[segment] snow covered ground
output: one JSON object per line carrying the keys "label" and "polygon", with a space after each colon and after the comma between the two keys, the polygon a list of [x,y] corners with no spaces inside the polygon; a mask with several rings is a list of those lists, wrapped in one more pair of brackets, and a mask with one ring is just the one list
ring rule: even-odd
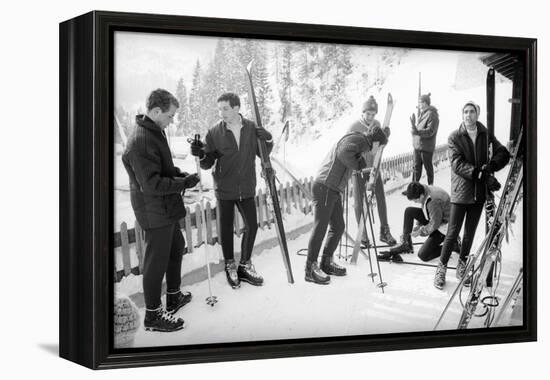
{"label": "snow covered ground", "polygon": [[[235,291],[227,285],[224,272],[217,271],[212,280],[212,288],[219,301],[214,307],[206,306],[205,299],[208,295],[208,285],[204,275],[199,282],[187,283],[184,275],[184,289],[191,291],[195,299],[177,314],[186,321],[186,329],[173,333],[152,333],[139,328],[135,342],[136,347],[198,344],[338,336],[421,331],[432,330],[457,284],[454,270],[448,270],[446,287],[441,291],[432,286],[435,267],[380,262],[381,275],[387,284],[383,292],[376,286],[379,276],[373,281],[366,275],[370,272],[368,261],[361,255],[356,266],[342,259],[340,263],[347,267],[347,277],[332,277],[331,285],[321,286],[305,282],[302,275],[306,257],[296,253],[306,247],[310,235],[308,231],[287,240],[296,283],[288,284],[279,248],[275,245],[260,252],[255,252],[254,263],[257,270],[265,279],[264,287],[254,287],[245,283]],[[497,294],[503,301],[522,265],[522,211],[520,203],[509,244],[503,241],[503,265]],[[388,195],[389,219],[393,234],[397,237],[401,231],[403,210],[411,203],[398,192]],[[129,294],[140,304],[141,276],[132,276],[115,285],[118,292]],[[459,302],[456,298],[439,329],[455,329],[461,311]],[[205,261],[200,249],[184,258],[184,268],[193,261],[198,268]],[[436,185],[449,189],[450,169],[440,170],[436,176]],[[288,219],[287,231],[312,222],[312,216]],[[273,229],[259,232],[257,243],[275,236]],[[474,245],[474,249],[484,237],[484,224],[480,223]],[[354,237],[356,229],[353,213],[350,212],[349,234]],[[484,319],[475,317],[468,327],[481,327]],[[419,262],[413,255],[404,255],[405,260]],[[449,264],[453,268],[458,257],[454,253]],[[503,183],[507,174],[503,170],[498,176]],[[503,320],[507,324],[511,311],[507,311]],[[375,232],[378,233],[379,223],[376,216]],[[141,306],[140,311],[142,317],[145,310]]]}

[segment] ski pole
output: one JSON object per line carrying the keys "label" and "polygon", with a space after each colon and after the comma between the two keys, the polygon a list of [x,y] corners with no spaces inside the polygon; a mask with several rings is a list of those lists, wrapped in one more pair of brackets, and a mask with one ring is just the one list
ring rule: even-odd
{"label": "ski pole", "polygon": [[[359,194],[358,194],[360,201],[360,222],[362,218],[363,226],[359,223],[358,228],[360,229],[362,228],[368,241],[369,240],[367,227],[366,226],[366,218],[365,214],[364,205],[365,198]],[[370,244],[367,244],[367,256],[369,261],[370,271],[368,275],[371,279],[374,284],[374,278],[377,274],[373,272],[372,262],[370,248]],[[356,171],[356,181],[363,181],[363,177]],[[360,186],[359,192],[362,193],[366,191],[365,186]],[[373,246],[377,245],[373,240]],[[359,182],[362,183],[364,182]]]}
{"label": "ski pole", "polygon": [[[200,206],[201,212],[200,218],[202,223],[204,232],[203,236],[200,237],[204,239],[205,253],[205,262],[207,273],[209,295],[206,299],[206,304],[212,307],[218,302],[217,297],[212,294],[211,277],[211,273],[209,257],[209,250],[207,238],[206,221],[203,210],[204,210],[204,194],[202,184],[202,174],[200,166],[200,161],[199,157],[195,157],[196,168],[199,179]],[[194,139],[188,139],[188,142],[193,143],[200,144],[200,134],[195,134]]]}
{"label": "ski pole", "polygon": [[366,192],[365,194],[365,199],[367,202],[367,212],[369,221],[370,231],[371,229],[372,240],[374,245],[375,259],[377,266],[379,277],[379,282],[377,286],[381,288],[382,292],[383,294],[384,292],[384,288],[388,284],[382,280],[382,274],[378,258],[378,251],[376,247],[375,233],[374,232],[373,223],[370,214],[370,205],[368,202],[368,198]]}

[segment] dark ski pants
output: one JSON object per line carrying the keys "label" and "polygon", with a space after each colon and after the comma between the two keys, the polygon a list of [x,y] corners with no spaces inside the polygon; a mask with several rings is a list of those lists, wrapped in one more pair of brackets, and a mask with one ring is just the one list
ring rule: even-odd
{"label": "dark ski pants", "polygon": [[426,170],[428,183],[429,185],[433,185],[434,179],[433,156],[433,152],[429,152],[415,149],[414,152],[414,164],[413,181],[419,182],[422,174],[422,167],[424,166]]}
{"label": "dark ski pants", "polygon": [[[387,207],[383,181],[379,173],[375,182],[374,187],[379,218],[382,227],[388,224],[387,213]],[[359,223],[361,215],[361,211],[364,204],[364,198],[366,190],[366,185],[367,181],[360,175],[355,175],[355,178],[353,182],[354,190],[354,205],[356,221]],[[363,239],[366,239],[366,231],[364,230],[364,226],[360,226],[363,230]]]}
{"label": "dark ski pants", "polygon": [[472,245],[483,208],[483,204],[460,204],[452,203],[451,206],[450,219],[447,234],[444,241],[441,256],[441,261],[445,266],[448,263],[455,241],[459,235],[463,223],[464,221],[464,230],[460,255],[460,260],[465,260],[469,254]]}
{"label": "dark ski pants", "polygon": [[[436,229],[427,238],[418,252],[418,257],[423,261],[429,261],[441,256],[442,244],[446,236]],[[403,234],[409,234],[413,231],[413,226],[415,219],[421,225],[426,225],[430,222],[426,218],[421,208],[417,207],[409,207],[405,209],[404,217]]]}
{"label": "dark ski pants", "polygon": [[258,228],[255,199],[255,197],[238,200],[218,200],[218,206],[220,221],[220,230],[222,251],[225,261],[234,259],[234,247],[233,243],[235,210],[236,206],[244,222],[244,231],[241,243],[241,252],[240,263],[246,263],[251,257]]}
{"label": "dark ski pants", "polygon": [[145,242],[145,253],[143,265],[143,287],[145,303],[146,308],[151,310],[156,309],[161,306],[161,290],[163,277],[166,273],[166,282],[168,291],[175,291],[180,289],[181,281],[181,266],[185,245],[185,241],[181,231],[179,222],[166,226],[144,230]]}
{"label": "dark ski pants", "polygon": [[307,262],[316,262],[328,227],[330,226],[327,236],[323,252],[323,257],[332,257],[338,245],[345,228],[341,195],[338,191],[333,190],[322,184],[314,182],[312,189],[314,216],[314,224],[312,234],[309,240]]}

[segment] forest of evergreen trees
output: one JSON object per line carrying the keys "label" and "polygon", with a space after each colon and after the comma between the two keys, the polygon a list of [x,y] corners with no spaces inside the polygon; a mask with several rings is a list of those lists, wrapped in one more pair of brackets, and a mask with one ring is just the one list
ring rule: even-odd
{"label": "forest of evergreen trees", "polygon": [[[175,94],[180,103],[176,120],[176,136],[191,136],[196,133],[205,134],[208,128],[215,124],[219,118],[215,101],[223,92],[235,92],[241,97],[241,112],[246,117],[251,117],[250,106],[248,102],[244,69],[250,61],[254,60],[252,73],[259,108],[264,126],[275,131],[279,130],[287,119],[292,123],[292,137],[298,139],[304,135],[315,139],[315,124],[336,119],[352,106],[347,91],[354,68],[352,61],[352,51],[355,47],[348,45],[287,42],[269,42],[258,40],[232,39],[218,39],[213,57],[209,62],[196,61],[193,71],[191,88],[187,88],[182,77],[178,80]],[[361,73],[360,78],[365,84],[365,90],[383,82],[378,68],[375,72],[368,71]],[[133,126],[133,116],[121,107],[117,107],[115,112],[123,127],[128,133]],[[384,65],[395,64],[403,53],[389,48],[379,59]]]}

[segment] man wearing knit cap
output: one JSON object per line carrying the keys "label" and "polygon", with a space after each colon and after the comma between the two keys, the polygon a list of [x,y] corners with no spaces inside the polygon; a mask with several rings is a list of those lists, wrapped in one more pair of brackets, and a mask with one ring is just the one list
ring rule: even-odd
{"label": "man wearing knit cap", "polygon": [[[363,104],[361,118],[352,124],[347,132],[358,132],[368,134],[377,129],[381,129],[381,124],[375,117],[378,111],[378,105],[374,97],[370,96]],[[381,223],[380,232],[380,240],[389,245],[394,245],[397,243],[391,234],[388,222],[386,201],[384,188],[382,179],[379,174],[374,185],[379,218]],[[354,202],[355,214],[358,224],[360,220],[363,195],[365,191],[365,187],[367,179],[359,180],[359,175],[354,183]],[[367,167],[372,167],[374,161],[375,149],[366,154],[366,161]],[[370,245],[365,231],[363,229],[362,245],[365,247]],[[383,131],[387,138],[390,134],[390,128],[386,126]]]}
{"label": "man wearing knit cap", "polygon": [[411,126],[411,133],[413,138],[414,156],[414,164],[413,181],[420,181],[422,173],[422,165],[426,169],[428,184],[433,186],[434,178],[434,172],[432,160],[436,143],[436,139],[439,123],[439,118],[437,109],[431,105],[430,93],[419,96],[418,105],[420,113],[417,121],[414,113],[410,116]]}
{"label": "man wearing knit cap", "polygon": [[[456,268],[456,276],[459,281],[466,275],[464,283],[467,286],[472,278],[466,273],[467,261],[488,192],[498,191],[501,186],[493,174],[506,166],[510,158],[509,152],[494,136],[490,136],[486,127],[478,121],[480,108],[476,103],[469,101],[462,107],[462,122],[458,128],[449,135],[448,146],[451,165],[451,208],[447,234],[446,234],[434,280],[434,286],[441,290],[445,284],[447,266],[454,244],[463,227],[462,244]],[[488,157],[488,142],[491,142],[493,149],[492,157]]]}

